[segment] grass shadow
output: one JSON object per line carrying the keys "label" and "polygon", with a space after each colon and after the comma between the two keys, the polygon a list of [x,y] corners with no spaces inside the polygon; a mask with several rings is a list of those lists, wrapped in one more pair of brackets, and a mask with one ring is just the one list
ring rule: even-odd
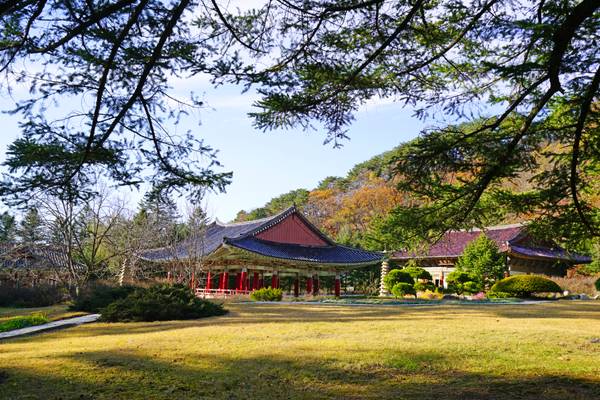
{"label": "grass shadow", "polygon": [[[214,356],[209,360],[187,361],[156,358],[132,352],[93,351],[69,356],[71,362],[77,365],[78,374],[71,371],[47,371],[43,373],[19,369],[3,370],[4,378],[0,383],[0,398],[15,398],[63,399],[67,398],[122,399],[150,398],[155,399],[190,398],[207,399],[266,399],[275,398],[298,399],[405,399],[439,398],[451,400],[466,399],[543,399],[554,400],[577,399],[592,399],[600,397],[600,382],[552,375],[522,376],[507,376],[469,372],[451,368],[451,361],[436,353],[410,353],[396,354],[378,364],[339,364],[335,360],[307,359],[298,354],[287,357],[266,357],[250,356],[240,359]],[[102,371],[102,378],[94,379],[96,371]]]}

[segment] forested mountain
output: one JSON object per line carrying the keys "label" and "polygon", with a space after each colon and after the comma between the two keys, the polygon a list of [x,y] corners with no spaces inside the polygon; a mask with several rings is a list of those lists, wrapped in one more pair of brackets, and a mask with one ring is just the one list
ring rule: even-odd
{"label": "forested mountain", "polygon": [[[406,208],[423,204],[424,200],[414,193],[403,192],[399,188],[398,175],[394,173],[394,164],[412,142],[408,142],[354,166],[345,177],[326,176],[313,190],[297,189],[273,198],[262,207],[249,211],[240,211],[234,221],[246,221],[265,217],[277,213],[294,204],[318,226],[338,242],[375,250],[383,250],[395,248],[403,240],[392,236],[397,233],[380,226],[396,222],[390,214],[400,206]],[[526,212],[517,214],[492,203],[483,205],[489,208],[486,219],[480,225],[491,225],[521,222],[537,216]],[[504,182],[500,187],[514,193],[529,193],[533,188],[530,174],[522,174]],[[575,238],[582,245],[568,246],[579,251],[593,251],[594,243]],[[542,154],[534,156],[542,169],[552,168]],[[545,148],[551,152],[559,151],[554,144],[550,144]],[[590,199],[596,204],[600,205],[600,199]],[[453,176],[453,181],[460,181],[460,176]]]}
{"label": "forested mountain", "polygon": [[374,219],[385,216],[392,208],[398,205],[410,202],[410,197],[397,190],[394,181],[390,179],[390,162],[402,147],[399,146],[393,149],[354,166],[345,177],[337,177],[331,176],[324,178],[313,190],[297,189],[273,198],[262,207],[247,211],[241,210],[237,215],[235,221],[247,221],[265,217],[279,212],[294,204],[314,223],[337,241],[342,243],[370,247],[366,242],[364,237]]}

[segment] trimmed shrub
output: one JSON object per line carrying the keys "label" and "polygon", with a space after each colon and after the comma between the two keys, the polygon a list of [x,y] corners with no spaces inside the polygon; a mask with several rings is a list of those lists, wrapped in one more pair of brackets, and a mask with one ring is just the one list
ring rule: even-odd
{"label": "trimmed shrub", "polygon": [[71,310],[82,311],[93,313],[97,313],[102,309],[115,301],[126,297],[133,292],[136,288],[132,286],[113,286],[97,283],[93,283],[81,289],[78,296],[74,298],[73,303],[70,307]]}
{"label": "trimmed shrub", "polygon": [[425,283],[421,282],[416,282],[413,286],[415,290],[415,291],[420,292],[430,291],[434,292],[436,288],[434,284],[430,282]]}
{"label": "trimmed shrub", "polygon": [[115,301],[100,310],[102,321],[111,322],[156,321],[194,319],[225,314],[227,312],[222,305],[198,298],[188,287],[181,285],[156,285],[148,288],[137,288],[126,297]]}
{"label": "trimmed shrub", "polygon": [[600,278],[598,278],[595,282],[595,286],[596,290],[600,292]]}
{"label": "trimmed shrub", "polygon": [[403,282],[399,282],[394,285],[391,290],[392,294],[397,298],[402,298],[407,295],[416,295],[416,293],[414,287],[409,283]]}
{"label": "trimmed shrub", "polygon": [[253,291],[250,296],[252,300],[257,301],[281,301],[283,296],[283,291],[282,289],[267,287],[269,288],[263,288]]}
{"label": "trimmed shrub", "polygon": [[458,284],[456,283],[463,284],[467,282],[472,281],[473,281],[473,279],[470,274],[464,271],[456,270],[452,271],[447,277],[447,281],[449,285]]}
{"label": "trimmed shrub", "polygon": [[473,281],[469,281],[462,284],[462,292],[470,294],[477,293],[482,291],[482,286],[480,283]]}
{"label": "trimmed shrub", "polygon": [[68,293],[66,289],[60,286],[40,285],[41,286],[29,287],[20,287],[0,286],[0,306],[5,307],[44,307],[60,303],[66,301],[68,298]]}
{"label": "trimmed shrub", "polygon": [[412,286],[415,282],[413,278],[409,274],[403,270],[397,269],[390,270],[384,278],[384,285],[390,292],[394,286],[398,283],[406,283]]}
{"label": "trimmed shrub", "polygon": [[409,274],[415,281],[420,280],[426,280],[430,281],[432,280],[432,276],[431,275],[428,271],[423,268],[416,266],[408,266],[404,268],[401,270]]}
{"label": "trimmed shrub", "polygon": [[456,270],[449,274],[447,278],[448,286],[449,291],[460,295],[464,293],[470,294],[480,292],[483,286],[475,280],[477,279],[470,274],[464,271]]}
{"label": "trimmed shrub", "polygon": [[34,314],[27,316],[18,316],[8,319],[4,321],[0,322],[0,332],[5,332],[32,326],[41,325],[49,322],[48,318],[42,314]]}
{"label": "trimmed shrub", "polygon": [[492,292],[502,292],[510,294],[517,297],[530,297],[534,293],[541,293],[562,292],[561,287],[553,281],[545,277],[533,275],[516,275],[498,281],[491,289]]}

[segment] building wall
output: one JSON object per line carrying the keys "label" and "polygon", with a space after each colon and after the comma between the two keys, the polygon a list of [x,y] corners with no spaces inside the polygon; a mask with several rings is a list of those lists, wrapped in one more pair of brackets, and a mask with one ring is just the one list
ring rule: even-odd
{"label": "building wall", "polygon": [[328,244],[316,233],[308,226],[305,224],[303,220],[294,214],[275,225],[256,235],[257,238],[273,242],[304,245],[309,246],[324,246]]}
{"label": "building wall", "polygon": [[[521,259],[511,257],[509,260],[509,270],[511,275],[528,274],[535,274],[561,277],[566,275],[567,266],[560,266],[553,262],[549,262]],[[436,264],[436,260],[424,260],[419,262],[420,265],[432,275],[433,281],[438,286],[439,282],[443,282],[443,286],[447,289],[447,276],[456,269],[452,264],[443,265]],[[447,259],[443,263],[448,263]]]}

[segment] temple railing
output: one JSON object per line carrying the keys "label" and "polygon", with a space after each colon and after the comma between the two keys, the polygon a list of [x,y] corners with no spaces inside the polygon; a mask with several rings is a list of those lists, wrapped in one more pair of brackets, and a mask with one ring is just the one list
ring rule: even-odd
{"label": "temple railing", "polygon": [[246,295],[250,294],[253,290],[231,289],[214,289],[196,288],[196,295],[203,298],[210,297],[210,298],[217,297],[225,297],[239,295]]}

